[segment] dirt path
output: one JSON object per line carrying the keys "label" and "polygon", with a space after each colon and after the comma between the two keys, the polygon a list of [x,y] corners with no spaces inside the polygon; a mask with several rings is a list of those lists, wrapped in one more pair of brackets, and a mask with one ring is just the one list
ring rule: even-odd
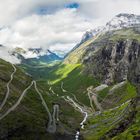
{"label": "dirt path", "polygon": [[[30,85],[24,90],[19,98],[15,104],[10,108],[2,115],[0,116],[0,120],[4,119],[7,115],[16,109],[17,107],[21,102],[23,98],[29,89],[34,85],[34,87],[40,98],[42,102],[42,104],[47,112],[49,119],[47,130],[47,131],[51,133],[55,133],[56,131],[56,121],[59,121],[59,105],[54,105],[53,108],[53,114],[52,116],[47,105],[41,93],[38,89],[37,86],[36,81],[32,81]],[[15,71],[12,73],[11,78],[12,79],[8,82],[12,81],[14,73],[16,72],[16,68]],[[6,101],[7,100],[4,100],[4,104]]]}
{"label": "dirt path", "polygon": [[101,86],[99,86],[95,88],[92,87],[94,86],[91,86],[88,88],[87,89],[90,102],[91,107],[94,111],[95,113],[95,110],[93,106],[93,101],[95,105],[99,110],[99,111],[103,111],[103,110],[99,102],[98,101],[98,96],[95,92],[99,91],[107,87],[105,86],[99,85]]}

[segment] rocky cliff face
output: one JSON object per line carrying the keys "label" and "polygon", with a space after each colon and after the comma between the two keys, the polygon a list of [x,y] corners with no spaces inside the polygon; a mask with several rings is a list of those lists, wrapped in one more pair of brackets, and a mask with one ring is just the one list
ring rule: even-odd
{"label": "rocky cliff face", "polygon": [[[134,82],[135,83],[140,83],[140,44],[137,40],[131,39],[121,39],[115,42],[107,41],[106,44],[103,44],[103,47],[97,51],[94,55],[89,55],[89,57],[85,59],[83,59],[83,63],[84,63],[86,68],[85,71],[86,72],[93,75],[97,78],[101,80],[105,83],[110,84],[114,82],[120,82],[129,79],[129,80]],[[87,56],[88,54],[84,55]]]}
{"label": "rocky cliff face", "polygon": [[[89,39],[81,44],[80,46],[71,51],[64,61],[64,64],[71,63],[81,63],[85,65],[84,70],[84,72],[95,77],[103,83],[109,84],[121,82],[125,80],[128,80],[134,83],[140,83],[140,27],[139,23],[140,19],[140,16],[125,14],[119,14],[111,21],[106,25],[106,27],[111,28],[113,29],[99,34],[95,36],[91,39]],[[125,23],[125,19],[127,19],[126,25]],[[120,22],[113,22],[114,20]],[[90,38],[91,34],[90,33],[90,37],[88,36]],[[114,27],[115,30],[113,30]]]}

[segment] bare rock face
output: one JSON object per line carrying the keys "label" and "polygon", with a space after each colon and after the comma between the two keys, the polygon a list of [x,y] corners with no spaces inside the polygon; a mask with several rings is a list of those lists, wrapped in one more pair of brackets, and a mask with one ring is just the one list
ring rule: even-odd
{"label": "bare rock face", "polygon": [[114,82],[121,82],[128,79],[133,82],[136,83],[140,83],[140,45],[137,40],[122,39],[118,41],[113,43],[107,42],[107,44],[105,45],[94,54],[94,56],[89,56],[87,60],[86,58],[83,62],[84,63],[86,67],[85,72],[86,72],[93,75],[98,79],[102,81],[107,84],[110,84]]}

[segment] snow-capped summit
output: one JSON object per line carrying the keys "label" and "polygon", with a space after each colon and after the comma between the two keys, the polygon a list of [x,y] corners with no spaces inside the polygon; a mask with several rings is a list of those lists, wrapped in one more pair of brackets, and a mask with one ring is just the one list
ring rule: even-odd
{"label": "snow-capped summit", "polygon": [[130,14],[122,13],[117,15],[113,18],[113,19],[106,23],[106,30],[115,30],[119,29],[126,28],[139,25],[140,23],[140,16],[138,15]]}
{"label": "snow-capped summit", "polygon": [[103,33],[108,31],[117,30],[119,29],[132,27],[140,25],[140,16],[138,15],[123,13],[117,15],[108,22],[104,25],[106,26],[102,26],[86,32],[83,36],[81,42],[82,43],[95,36],[100,33]]}
{"label": "snow-capped summit", "polygon": [[42,62],[43,63],[50,63],[56,61],[62,60],[64,58],[62,58],[54,52],[53,52],[50,50],[49,49],[45,50],[44,49],[40,47],[36,48],[31,48],[25,49],[20,47],[16,47],[12,48],[12,46],[9,50],[9,47],[5,46],[4,47],[1,43],[0,45],[0,58],[1,58],[9,62],[16,64],[23,63],[27,63],[31,64],[36,62],[38,64]]}
{"label": "snow-capped summit", "polygon": [[19,59],[22,64],[30,64],[30,65],[34,64],[47,63],[51,63],[51,62],[60,60],[63,59],[59,57],[59,56],[47,49],[48,50],[45,50],[39,47],[40,48],[30,48],[26,50],[22,48],[17,47],[13,50],[12,50],[10,54],[12,55],[10,56],[14,56]]}
{"label": "snow-capped summit", "polygon": [[38,57],[44,55],[48,53],[46,52],[41,48],[34,48],[24,49],[19,47],[15,47],[17,48],[13,49],[11,53],[16,54],[22,55],[25,59]]}

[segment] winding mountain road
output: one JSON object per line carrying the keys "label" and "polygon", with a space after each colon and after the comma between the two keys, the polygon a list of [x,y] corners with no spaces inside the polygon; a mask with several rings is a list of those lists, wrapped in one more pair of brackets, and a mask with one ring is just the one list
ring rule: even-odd
{"label": "winding mountain road", "polygon": [[90,104],[92,108],[93,109],[94,109],[92,101],[93,101],[97,108],[101,111],[103,111],[103,110],[99,102],[98,101],[98,97],[96,93],[94,93],[96,88],[97,88],[97,86],[94,90],[92,86],[88,88],[87,87],[88,95],[90,100]]}
{"label": "winding mountain road", "polygon": [[103,108],[102,108],[100,103],[98,101],[98,95],[97,97],[96,93],[92,93],[92,98],[96,106],[99,110],[100,111],[102,112],[103,110]]}
{"label": "winding mountain road", "polygon": [[36,81],[33,81],[35,89],[38,94],[39,95],[42,102],[42,104],[46,110],[48,114],[49,120],[48,125],[48,129],[49,131],[49,127],[51,126],[52,121],[52,117],[48,107],[42,95],[38,89],[37,86]]}
{"label": "winding mountain road", "polygon": [[[39,91],[37,87],[36,81],[32,81],[34,82],[35,89],[38,94],[39,94],[40,98],[42,101],[42,103],[46,110],[48,114],[49,118],[48,126],[47,127],[47,131],[51,133],[55,133],[56,131],[56,121],[59,121],[59,105],[55,104],[54,106],[53,104],[53,112],[52,116],[47,105],[42,95]],[[55,95],[55,93],[51,88],[51,90]]]}
{"label": "winding mountain road", "polygon": [[95,109],[94,108],[92,99],[90,93],[88,91],[88,96],[90,101],[90,105],[93,112],[95,112]]}
{"label": "winding mountain road", "polygon": [[59,116],[58,118],[59,114],[59,105],[55,104],[53,107],[52,121],[50,127],[49,125],[48,129],[50,133],[55,133],[56,131],[56,121],[59,121]]}
{"label": "winding mountain road", "polygon": [[116,89],[120,88],[126,84],[127,82],[128,81],[125,81],[121,82],[115,85],[109,90],[109,94],[113,94],[113,93]]}
{"label": "winding mountain road", "polygon": [[51,86],[49,89],[50,92],[51,90],[52,94],[56,95],[54,94],[56,94],[53,90]]}
{"label": "winding mountain road", "polygon": [[[105,98],[98,97],[102,100],[101,104],[104,103],[108,104],[108,102],[111,106],[113,103],[114,105],[114,101],[107,100],[106,102],[106,100],[109,95],[113,95],[114,91],[119,88],[120,88],[126,84],[127,82],[128,81],[125,81],[121,82],[113,86],[109,91],[109,92],[105,97]],[[115,103],[116,103],[120,100],[119,99],[115,101]]]}
{"label": "winding mountain road", "polygon": [[68,91],[63,88],[64,83],[62,81],[61,84],[61,89],[64,93]]}
{"label": "winding mountain road", "polygon": [[[56,131],[56,121],[59,121],[59,117],[58,119],[59,113],[59,105],[55,104],[54,106],[53,104],[53,112],[52,116],[47,105],[40,91],[38,90],[36,81],[33,81],[35,89],[38,94],[39,95],[42,102],[42,104],[46,110],[49,118],[48,126],[47,127],[47,131],[51,133],[55,133]],[[50,91],[54,94],[56,94],[51,87],[50,86]],[[56,115],[56,120],[55,118]]]}
{"label": "winding mountain road", "polygon": [[30,85],[24,90],[16,103],[10,108],[2,115],[0,116],[0,120],[1,120],[6,117],[9,113],[16,109],[16,108],[20,103],[27,91],[31,88],[34,83],[33,80]]}
{"label": "winding mountain road", "polygon": [[11,83],[13,79],[14,75],[15,74],[17,69],[16,68],[13,64],[11,64],[14,70],[10,77],[11,77],[9,81],[6,86],[7,87],[7,91],[3,101],[2,102],[0,106],[0,109],[1,111],[6,102],[9,96],[10,90],[9,86]]}
{"label": "winding mountain road", "polygon": [[[103,111],[102,106],[101,108],[101,103],[104,103],[102,102],[109,104],[111,104],[112,106],[113,102],[108,100],[109,101],[105,101],[108,95],[112,94],[115,89],[119,88],[125,84],[127,82],[125,81],[120,83],[116,85],[115,85],[110,89],[108,94],[107,94],[105,98],[102,98],[95,93],[98,92],[108,87],[108,85],[102,84],[101,85],[96,87],[97,88],[93,88],[93,86],[88,87],[87,89],[90,102],[91,108],[93,108],[93,105],[92,100],[94,102],[97,108],[101,111]],[[99,103],[98,100],[98,98],[99,98],[103,101]],[[116,101],[117,103],[117,100]]]}
{"label": "winding mountain road", "polygon": [[[59,121],[59,105],[55,104],[54,106],[53,104],[53,114],[52,116],[47,105],[40,91],[38,90],[36,81],[33,80],[29,86],[24,90],[19,98],[16,103],[3,114],[1,115],[0,113],[0,120],[4,119],[7,115],[16,109],[17,107],[21,102],[23,98],[29,89],[34,85],[34,87],[40,98],[42,102],[42,104],[46,110],[48,115],[49,119],[47,130],[47,131],[51,133],[55,133],[56,131],[56,121]],[[13,79],[14,73],[15,75],[16,69],[14,65],[13,64],[14,71],[11,75],[11,78],[7,85],[7,92],[6,96],[3,101],[1,106],[1,110],[2,108],[5,104],[9,95],[10,89],[9,90],[9,85]]]}

